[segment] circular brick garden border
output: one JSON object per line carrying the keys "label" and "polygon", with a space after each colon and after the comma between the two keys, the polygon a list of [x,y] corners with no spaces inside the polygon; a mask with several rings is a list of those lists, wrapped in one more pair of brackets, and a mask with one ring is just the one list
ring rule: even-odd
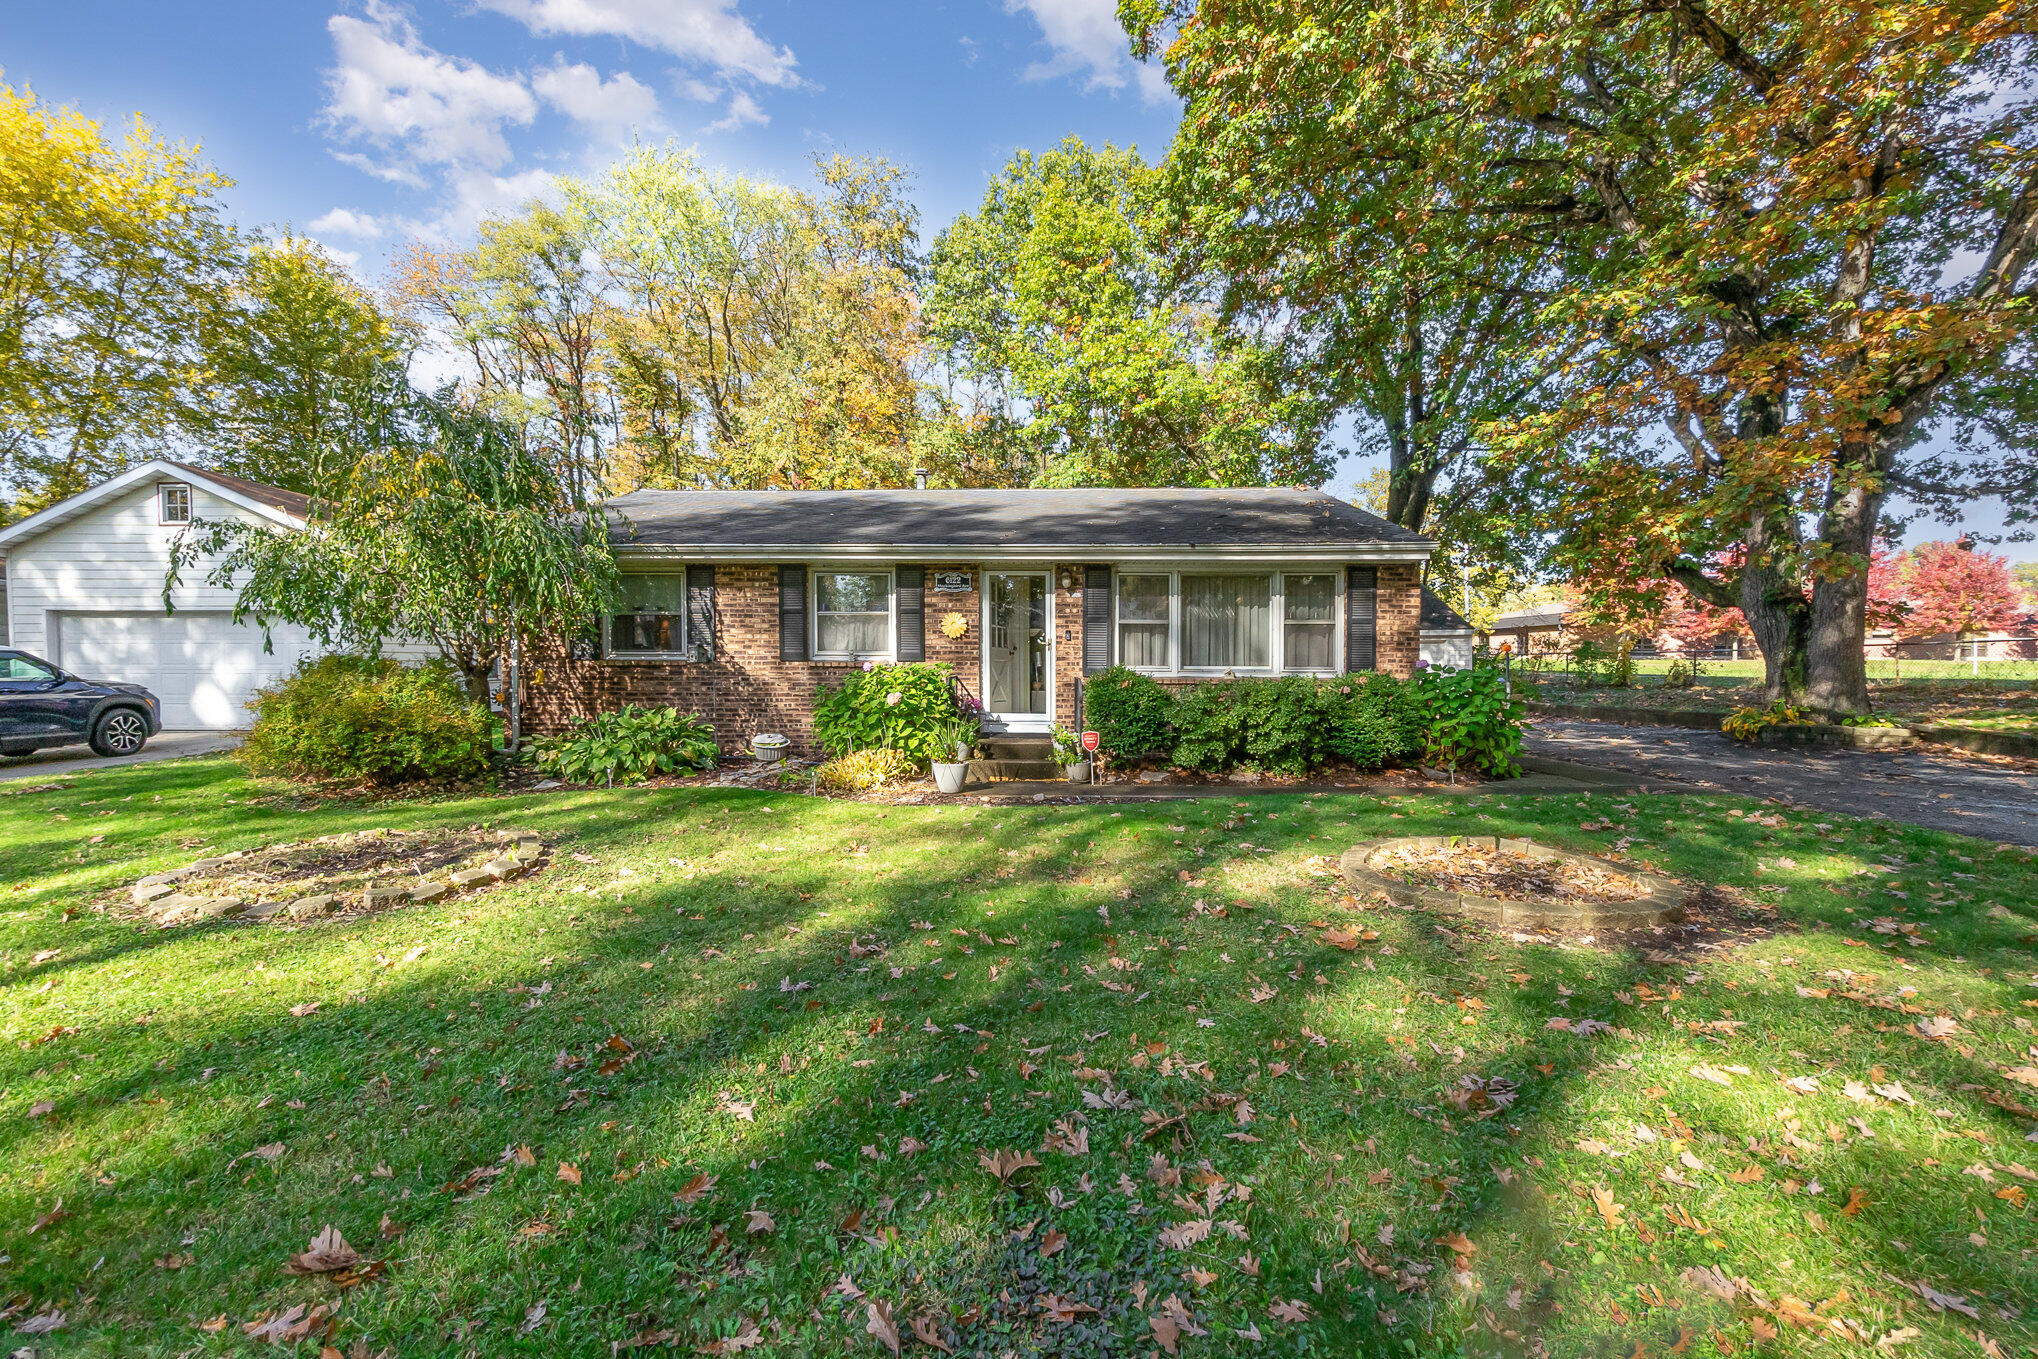
{"label": "circular brick garden border", "polygon": [[[1490,836],[1429,836],[1380,839],[1355,845],[1340,857],[1343,878],[1358,892],[1380,892],[1402,907],[1437,910],[1499,925],[1545,925],[1560,928],[1624,928],[1662,924],[1682,917],[1686,890],[1677,880],[1621,863],[1554,848],[1534,841]],[[1509,900],[1417,885],[1374,871],[1367,863],[1381,849],[1405,846],[1426,850],[1455,847],[1532,854],[1633,879],[1648,889],[1647,896],[1623,901]]]}
{"label": "circular brick garden border", "polygon": [[428,902],[519,876],[537,867],[548,851],[542,841],[529,836],[503,843],[491,858],[480,865],[421,879],[393,863],[365,868],[366,882],[359,892],[313,894],[290,899],[251,901],[239,896],[211,896],[183,891],[184,886],[263,850],[241,851],[200,859],[181,868],[144,877],[129,888],[131,903],[159,927],[225,919],[263,920],[280,915],[298,921],[342,912],[350,903],[370,912],[416,902]]}

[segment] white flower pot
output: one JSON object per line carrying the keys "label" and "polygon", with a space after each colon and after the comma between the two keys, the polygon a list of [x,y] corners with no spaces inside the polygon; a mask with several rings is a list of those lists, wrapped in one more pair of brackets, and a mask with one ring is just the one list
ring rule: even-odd
{"label": "white flower pot", "polygon": [[930,763],[938,792],[945,794],[956,794],[962,792],[967,778],[968,766],[967,762],[947,762],[938,760]]}
{"label": "white flower pot", "polygon": [[1087,783],[1090,778],[1091,765],[1088,760],[1064,765],[1065,774],[1068,782],[1073,783]]}

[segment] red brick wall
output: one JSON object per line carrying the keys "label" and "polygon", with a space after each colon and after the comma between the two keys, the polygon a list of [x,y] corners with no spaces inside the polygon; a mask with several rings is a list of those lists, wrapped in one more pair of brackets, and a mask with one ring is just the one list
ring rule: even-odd
{"label": "red brick wall", "polygon": [[[755,732],[778,731],[789,737],[797,754],[813,754],[811,710],[817,687],[847,675],[854,667],[845,662],[783,662],[778,659],[778,568],[776,564],[719,565],[716,570],[718,632],[715,659],[704,662],[546,659],[526,668],[526,723],[535,732],[559,731],[593,712],[634,704],[695,710],[712,723],[725,749],[737,752]],[[963,684],[981,700],[981,568],[965,564],[929,564],[925,600],[926,659],[950,663]],[[1412,563],[1381,566],[1378,581],[1378,667],[1403,678],[1413,673],[1418,655],[1420,567]],[[1074,728],[1083,649],[1082,566],[1054,567],[1055,720]],[[956,594],[936,594],[932,577],[939,570],[967,570],[973,588]],[[961,614],[966,626],[962,636],[951,640],[940,628],[949,613]],[[1060,589],[1059,578],[1066,569],[1076,588]]]}
{"label": "red brick wall", "polygon": [[1380,566],[1377,578],[1376,665],[1379,670],[1404,678],[1413,675],[1419,656],[1420,600],[1421,565],[1417,563],[1398,563]]}

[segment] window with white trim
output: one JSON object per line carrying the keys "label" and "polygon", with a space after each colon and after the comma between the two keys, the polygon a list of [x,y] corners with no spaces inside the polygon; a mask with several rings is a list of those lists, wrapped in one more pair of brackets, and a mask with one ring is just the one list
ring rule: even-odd
{"label": "window with white trim", "polygon": [[159,487],[159,522],[163,524],[184,524],[189,522],[191,517],[191,487],[186,483],[161,483]]}
{"label": "window with white trim", "polygon": [[1334,671],[1337,667],[1337,577],[1330,573],[1289,573],[1282,577],[1283,625],[1283,668],[1296,671]]}
{"label": "window with white trim", "polygon": [[686,653],[686,578],[683,571],[668,572],[622,573],[619,584],[619,605],[606,620],[606,649],[610,656],[683,659]]}
{"label": "window with white trim", "polygon": [[1115,619],[1118,664],[1157,673],[1334,673],[1341,664],[1338,623],[1342,600],[1338,573],[1329,570],[1292,572],[1126,571],[1116,576]]}
{"label": "window with white trim", "polygon": [[1172,581],[1169,575],[1123,574],[1118,578],[1118,658],[1120,664],[1134,669],[1165,670],[1172,668],[1170,643],[1171,633]]}
{"label": "window with white trim", "polygon": [[894,591],[891,571],[813,571],[813,658],[821,660],[855,660],[887,658],[893,654]]}

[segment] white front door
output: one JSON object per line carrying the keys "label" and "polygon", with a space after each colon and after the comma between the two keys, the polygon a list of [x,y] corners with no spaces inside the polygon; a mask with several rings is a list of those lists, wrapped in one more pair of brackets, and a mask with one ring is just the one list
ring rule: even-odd
{"label": "white front door", "polygon": [[982,660],[984,724],[987,730],[1014,732],[1046,732],[1053,726],[1054,630],[1052,593],[1047,573],[985,571],[983,593]]}

